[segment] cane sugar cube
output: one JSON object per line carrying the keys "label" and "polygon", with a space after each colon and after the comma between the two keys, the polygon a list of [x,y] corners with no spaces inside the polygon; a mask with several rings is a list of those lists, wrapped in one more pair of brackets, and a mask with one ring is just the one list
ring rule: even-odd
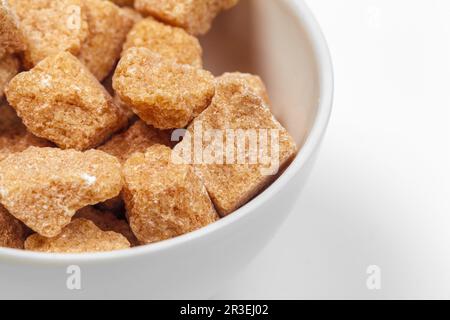
{"label": "cane sugar cube", "polygon": [[123,102],[130,106],[137,115],[148,124],[160,129],[184,128],[192,119],[203,111],[210,103],[215,92],[214,83],[214,78],[210,72],[187,65],[178,64],[167,60],[145,48],[131,48],[124,54],[117,67],[113,80],[113,87]]}
{"label": "cane sugar cube", "polygon": [[18,220],[11,215],[4,207],[0,205],[0,247],[12,248],[17,249],[23,249],[26,235],[26,227]]}
{"label": "cane sugar cube", "polygon": [[[143,121],[139,120],[124,132],[114,136],[106,143],[98,148],[98,149],[116,157],[123,163],[133,154],[137,152],[145,152],[150,147],[156,144],[160,144],[170,146],[172,145],[171,139],[169,131],[165,131],[159,130],[145,124]],[[116,212],[123,208],[124,204],[121,196],[108,200],[99,205],[102,210],[104,209]]]}
{"label": "cane sugar cube", "polygon": [[145,124],[143,121],[139,120],[124,132],[114,136],[102,146],[101,145],[98,149],[116,157],[123,163],[134,153],[139,152],[145,152],[150,147],[156,144],[161,144],[169,146],[171,145],[170,135],[170,131],[161,131]]}
{"label": "cane sugar cube", "polygon": [[197,38],[190,35],[183,29],[166,25],[151,18],[146,18],[136,24],[127,36],[127,40],[124,46],[124,50],[134,47],[144,47],[160,55],[165,58],[172,59],[181,64],[187,64],[201,68],[202,66],[202,49]]}
{"label": "cane sugar cube", "polygon": [[19,28],[17,18],[11,10],[8,1],[2,0],[0,4],[0,59],[7,55],[22,51],[26,48],[24,39],[22,33]]}
{"label": "cane sugar cube", "polygon": [[18,73],[20,68],[20,64],[19,59],[11,55],[7,55],[2,58],[0,58],[0,100],[3,98],[5,89],[10,80]]}
{"label": "cane sugar cube", "polygon": [[31,147],[21,153],[13,154],[0,162],[0,201],[10,213],[40,235],[51,237],[58,235],[65,226],[70,223],[72,216],[80,209],[89,205],[94,205],[118,195],[122,188],[121,164],[116,158],[100,151],[92,150],[85,152],[52,148],[41,148]]}
{"label": "cane sugar cube", "polygon": [[13,109],[5,103],[0,105],[0,162],[11,154],[24,151],[30,146],[43,147],[49,147],[53,146],[49,141],[39,138],[28,132],[26,128],[18,117]]}
{"label": "cane sugar cube", "polygon": [[[210,107],[194,120],[183,139],[174,149],[175,154],[184,159],[182,163],[189,162],[194,163],[195,171],[201,178],[206,187],[217,210],[223,216],[228,215],[249,201],[276,178],[276,174],[284,169],[294,157],[297,149],[294,140],[274,117],[261,98],[254,94],[254,90],[242,83],[223,81],[219,81],[216,90],[216,94]],[[201,143],[202,148],[195,147]]]}
{"label": "cane sugar cube", "polygon": [[[113,102],[121,111],[125,119],[127,124],[131,124],[133,121],[137,119],[137,117],[136,115],[130,107],[122,101],[118,95],[114,93],[113,98]],[[128,125],[123,126],[126,127],[128,127]]]}
{"label": "cane sugar cube", "polygon": [[29,72],[21,73],[11,80],[6,90],[7,99],[16,111],[28,129],[37,136],[44,138],[53,142],[63,149],[85,150],[97,146],[103,142],[116,131],[122,128],[127,120],[122,110],[114,104],[111,97],[104,88],[79,60],[67,52],[62,52],[44,60]]}
{"label": "cane sugar cube", "polygon": [[0,132],[0,161],[8,157],[9,155],[21,152],[27,149],[32,146],[37,147],[52,147],[53,145],[48,141],[44,139],[39,138],[28,132],[25,127],[22,126],[19,130],[8,133],[9,132]]}
{"label": "cane sugar cube", "polygon": [[86,253],[103,252],[126,249],[130,247],[128,240],[121,234],[111,231],[103,231],[91,221],[84,219],[76,219],[64,228],[60,234],[54,237],[47,238],[37,234],[31,235],[25,242],[25,249],[32,251],[50,253],[73,253],[71,254]]}
{"label": "cane sugar cube", "polygon": [[116,217],[113,213],[109,212],[100,211],[93,208],[89,206],[78,211],[73,219],[80,219],[80,218],[92,221],[99,228],[104,231],[112,231],[123,235],[129,242],[133,247],[139,245],[138,241],[134,234],[133,234],[129,225],[125,220],[121,220]]}
{"label": "cane sugar cube", "polygon": [[85,9],[82,0],[9,0],[12,9],[18,17],[20,28],[25,38],[26,45],[26,49],[24,53],[24,65],[28,70],[47,57],[54,55],[62,51],[67,51],[75,55],[79,53],[83,42],[85,41],[88,35],[88,27]]}
{"label": "cane sugar cube", "polygon": [[141,14],[133,8],[131,7],[122,7],[121,9],[121,13],[125,18],[127,20],[133,24],[131,25],[133,25],[142,20],[143,18]]}
{"label": "cane sugar cube", "polygon": [[191,166],[174,164],[171,158],[171,149],[161,145],[155,145],[143,153],[135,153],[129,158],[124,167],[124,177],[125,181],[124,196],[130,225],[134,233],[141,243],[151,243],[171,238],[196,230],[217,220],[218,216],[213,206],[206,190],[200,179],[196,176]]}
{"label": "cane sugar cube", "polygon": [[83,62],[99,81],[103,81],[111,71],[119,59],[127,34],[133,25],[133,21],[128,18],[122,13],[122,9],[108,1],[100,0],[83,0],[86,13],[89,30],[87,38],[82,44],[78,58]]}
{"label": "cane sugar cube", "polygon": [[229,9],[236,5],[239,0],[167,0],[163,1],[159,0],[135,0],[135,6],[137,10],[144,14],[153,16],[166,23],[186,29],[190,33],[196,35],[204,34],[208,32],[214,19],[221,11]]}
{"label": "cane sugar cube", "polygon": [[234,72],[232,73],[224,73],[221,77],[216,78],[219,86],[223,86],[226,83],[232,84],[235,83],[241,86],[246,86],[250,89],[258,96],[262,98],[264,103],[269,106],[271,104],[270,99],[265,85],[260,76],[246,73]]}

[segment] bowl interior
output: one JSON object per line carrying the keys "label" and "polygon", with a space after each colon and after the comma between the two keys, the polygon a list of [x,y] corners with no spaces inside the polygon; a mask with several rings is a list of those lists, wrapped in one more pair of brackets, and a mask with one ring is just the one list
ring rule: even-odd
{"label": "bowl interior", "polygon": [[275,1],[247,0],[240,2],[237,7],[220,15],[214,24],[211,32],[201,39],[204,50],[205,68],[212,71],[215,75],[236,71],[253,73],[261,76],[267,86],[272,103],[272,108],[277,118],[288,130],[293,136],[299,145],[303,144],[313,125],[319,103],[319,81],[318,70],[313,47],[302,23],[289,7],[288,1],[280,0]]}
{"label": "bowl interior", "polygon": [[[272,103],[272,109],[279,121],[287,128],[298,144],[302,146],[309,135],[310,139],[288,171],[262,195],[269,194],[275,188],[279,189],[292,177],[294,172],[300,169],[318,144],[326,126],[329,110],[318,112],[321,105],[326,106],[331,100],[331,94],[332,80],[324,81],[324,72],[331,72],[331,65],[323,67],[324,59],[329,59],[323,43],[317,48],[317,42],[321,43],[323,39],[310,39],[320,33],[317,28],[311,29],[313,22],[308,12],[302,12],[301,8],[293,9],[294,0],[242,0],[237,7],[222,14],[215,21],[212,30],[205,36],[200,39],[204,50],[204,66],[216,75],[236,71],[253,73],[261,76],[267,86]],[[232,215],[198,231],[176,238],[151,245],[118,252],[78,255],[65,255],[43,254],[0,248],[0,258],[6,251],[8,259],[12,257],[23,258],[27,261],[55,262],[78,261],[98,261],[100,257],[104,259],[126,258],[130,256],[164,251],[168,247],[177,245],[215,231],[233,223],[252,209],[242,208],[239,214]],[[251,202],[256,204],[261,196]],[[321,61],[319,54],[323,55]]]}

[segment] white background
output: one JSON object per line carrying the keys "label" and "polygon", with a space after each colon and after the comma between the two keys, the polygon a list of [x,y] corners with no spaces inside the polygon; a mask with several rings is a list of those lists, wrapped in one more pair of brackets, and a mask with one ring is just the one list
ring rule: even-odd
{"label": "white background", "polygon": [[[334,111],[325,142],[317,164],[308,184],[299,199],[295,210],[269,246],[248,268],[217,295],[218,299],[248,298],[254,299],[348,298],[450,298],[450,28],[450,0],[309,0],[307,2],[319,21],[328,40],[334,61],[336,88]],[[381,291],[371,291],[366,288],[366,270],[369,265],[378,265],[381,269]]]}

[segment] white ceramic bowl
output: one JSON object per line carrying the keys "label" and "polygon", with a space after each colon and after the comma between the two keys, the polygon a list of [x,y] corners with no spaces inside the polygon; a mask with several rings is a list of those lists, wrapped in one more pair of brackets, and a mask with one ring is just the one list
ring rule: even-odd
{"label": "white ceramic bowl", "polygon": [[[225,71],[246,71],[260,74],[268,85],[276,115],[303,147],[293,163],[273,185],[252,201],[231,215],[210,226],[189,234],[164,242],[123,251],[99,254],[69,255],[41,254],[16,250],[0,249],[0,298],[209,298],[255,257],[269,241],[291,210],[310,172],[331,113],[333,84],[332,68],[326,43],[316,22],[302,0],[243,0],[237,7],[218,18],[211,33],[204,39],[206,67],[218,74]],[[67,268],[72,265],[78,266],[81,271],[81,290],[69,290],[66,285],[68,277]]]}

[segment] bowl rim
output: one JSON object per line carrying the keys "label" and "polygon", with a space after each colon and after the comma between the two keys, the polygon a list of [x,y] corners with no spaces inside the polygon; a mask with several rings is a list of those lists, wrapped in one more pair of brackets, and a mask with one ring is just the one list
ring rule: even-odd
{"label": "bowl rim", "polygon": [[24,263],[66,264],[108,262],[114,260],[128,259],[141,256],[147,256],[178,247],[186,243],[204,239],[218,230],[223,229],[254,213],[275,194],[291,181],[304,166],[319,147],[321,141],[326,131],[331,115],[334,90],[334,80],[331,56],[327,43],[319,25],[314,16],[303,0],[281,0],[288,10],[301,21],[311,43],[316,60],[319,77],[320,90],[317,113],[311,130],[302,148],[292,163],[286,170],[273,184],[247,204],[236,211],[231,215],[227,216],[212,224],[197,230],[178,237],[152,244],[128,249],[108,252],[76,254],[41,253],[7,248],[0,248],[0,259],[6,261],[12,261]]}

